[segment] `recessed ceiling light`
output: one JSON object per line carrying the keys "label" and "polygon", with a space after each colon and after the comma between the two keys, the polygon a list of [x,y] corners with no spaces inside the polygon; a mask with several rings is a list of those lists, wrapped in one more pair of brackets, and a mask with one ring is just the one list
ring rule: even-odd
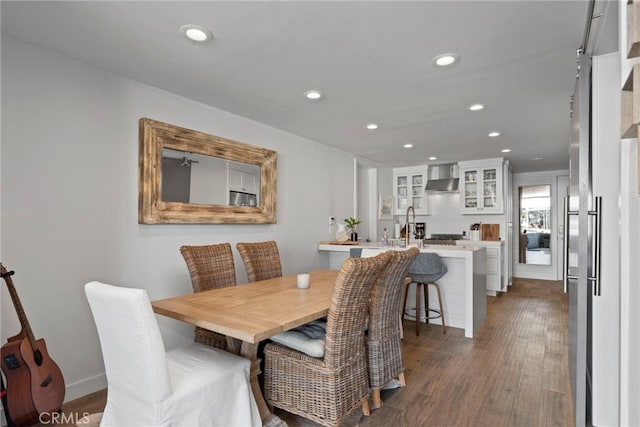
{"label": "recessed ceiling light", "polygon": [[507,153],[511,152],[511,149],[502,149],[501,152],[503,153]]}
{"label": "recessed ceiling light", "polygon": [[180,27],[179,31],[186,37],[191,40],[197,42],[204,42],[214,38],[211,32],[205,28],[200,26],[191,24],[187,24]]}
{"label": "recessed ceiling light", "polygon": [[500,132],[494,131],[493,131],[488,134],[489,137],[496,137],[501,135]]}
{"label": "recessed ceiling light", "polygon": [[370,130],[374,130],[378,128],[378,125],[374,123],[370,123],[366,125],[366,128]]}
{"label": "recessed ceiling light", "polygon": [[413,146],[413,144],[407,143],[408,144],[404,144],[403,147],[406,148],[412,148]]}
{"label": "recessed ceiling light", "polygon": [[484,105],[482,104],[476,103],[478,104],[474,104],[469,107],[469,110],[474,111],[479,111],[483,109],[484,107]]}
{"label": "recessed ceiling light", "polygon": [[433,156],[429,157],[428,159],[432,161],[437,160],[437,157]]}
{"label": "recessed ceiling light", "polygon": [[446,53],[444,54],[440,54],[433,58],[432,63],[435,66],[441,67],[445,67],[453,65],[459,61],[459,55],[452,53]]}
{"label": "recessed ceiling light", "polygon": [[322,92],[321,92],[317,90],[310,90],[306,92],[305,91],[304,96],[307,98],[311,100],[317,100],[322,98],[323,96]]}
{"label": "recessed ceiling light", "polygon": [[542,160],[545,159],[541,156],[536,156],[538,157],[532,157],[531,160],[536,161]]}

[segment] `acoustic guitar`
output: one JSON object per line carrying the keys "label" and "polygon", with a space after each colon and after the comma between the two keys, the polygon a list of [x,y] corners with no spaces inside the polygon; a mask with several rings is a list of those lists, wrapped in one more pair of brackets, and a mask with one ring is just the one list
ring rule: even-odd
{"label": "acoustic guitar", "polygon": [[49,356],[44,339],[36,340],[34,336],[11,278],[15,271],[7,271],[0,262],[0,275],[6,283],[22,328],[20,333],[8,339],[7,343],[3,345],[0,351],[0,366],[6,378],[6,407],[8,415],[16,426],[24,426],[50,420],[53,414],[60,412],[65,393],[65,385],[62,373],[59,367]]}

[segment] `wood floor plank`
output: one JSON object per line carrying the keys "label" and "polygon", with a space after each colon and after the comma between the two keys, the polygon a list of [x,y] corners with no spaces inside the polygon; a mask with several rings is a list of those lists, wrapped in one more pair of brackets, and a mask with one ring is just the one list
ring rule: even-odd
{"label": "wood floor plank", "polygon": [[568,368],[568,359],[566,354],[559,354],[552,352],[546,352],[544,356],[542,378],[543,388],[546,390],[562,393],[566,393],[568,384],[565,380],[569,375]]}
{"label": "wood floor plank", "polygon": [[545,345],[532,341],[529,345],[522,370],[516,398],[509,422],[510,426],[532,426],[538,424],[539,411],[539,407],[530,404],[534,402],[540,401],[540,397],[542,385],[543,362],[545,350]]}
{"label": "wood floor plank", "polygon": [[542,390],[540,404],[540,420],[538,425],[542,427],[548,427],[552,426],[557,427],[561,427],[574,425],[574,419],[572,415],[572,408],[571,397],[565,393],[560,393],[548,390]]}

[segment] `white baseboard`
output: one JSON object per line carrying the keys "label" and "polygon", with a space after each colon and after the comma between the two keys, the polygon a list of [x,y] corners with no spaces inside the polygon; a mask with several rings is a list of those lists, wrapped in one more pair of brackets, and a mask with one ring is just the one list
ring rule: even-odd
{"label": "white baseboard", "polygon": [[533,279],[545,280],[556,281],[558,280],[554,273],[534,272],[520,271],[516,274],[514,274],[514,278]]}
{"label": "white baseboard", "polygon": [[71,401],[92,393],[102,389],[107,388],[107,384],[106,375],[104,373],[70,384],[66,384],[65,402]]}

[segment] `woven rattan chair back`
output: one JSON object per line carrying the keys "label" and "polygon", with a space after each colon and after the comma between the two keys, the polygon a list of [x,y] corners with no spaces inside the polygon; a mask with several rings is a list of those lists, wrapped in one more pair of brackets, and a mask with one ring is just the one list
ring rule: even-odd
{"label": "woven rattan chair back", "polygon": [[181,246],[180,251],[186,263],[191,279],[193,290],[197,292],[236,285],[236,275],[232,249],[229,243],[197,246]]}
{"label": "woven rattan chair back", "polygon": [[373,286],[382,269],[386,267],[391,255],[385,252],[371,258],[349,258],[343,265],[338,277],[334,294],[327,318],[327,329],[325,345],[325,363],[334,366],[340,366],[347,362],[358,348],[364,345],[364,329],[367,317],[368,303]]}
{"label": "woven rattan chair back", "polygon": [[246,271],[248,281],[251,282],[279,277],[282,276],[281,262],[278,247],[276,241],[267,241],[263,242],[237,243],[236,247],[241,255]]}
{"label": "woven rattan chair back", "polygon": [[405,385],[404,379],[401,334],[401,322],[402,298],[408,271],[411,264],[420,252],[416,247],[403,251],[388,251],[392,257],[373,287],[369,304],[369,320],[368,331],[366,340],[369,365],[369,379],[372,391],[373,408],[381,406],[380,388],[393,379],[398,378],[401,386]]}
{"label": "woven rattan chair back", "polygon": [[402,299],[404,288],[404,282],[408,275],[408,271],[411,264],[420,252],[416,247],[411,249],[402,251],[389,251],[391,258],[384,271],[382,272],[372,290],[371,298],[369,302],[369,317],[368,338],[371,340],[378,340],[385,339],[393,335],[400,335],[400,316],[402,309]]}
{"label": "woven rattan chair back", "polygon": [[364,415],[369,415],[369,387],[364,333],[368,301],[373,286],[378,276],[389,262],[390,255],[385,252],[375,257],[367,258],[349,258],[344,262],[336,280],[332,302],[329,311],[326,329],[324,358],[315,358],[275,343],[268,344],[265,349],[265,396],[269,404],[326,426],[337,426],[353,411],[362,406]]}
{"label": "woven rattan chair back", "polygon": [[[191,279],[192,285],[194,292],[199,292],[208,290],[236,285],[235,267],[231,245],[228,243],[207,245],[195,246],[181,246],[180,251],[186,263]],[[196,326],[194,341],[200,343],[222,349],[226,349],[226,336]]]}

